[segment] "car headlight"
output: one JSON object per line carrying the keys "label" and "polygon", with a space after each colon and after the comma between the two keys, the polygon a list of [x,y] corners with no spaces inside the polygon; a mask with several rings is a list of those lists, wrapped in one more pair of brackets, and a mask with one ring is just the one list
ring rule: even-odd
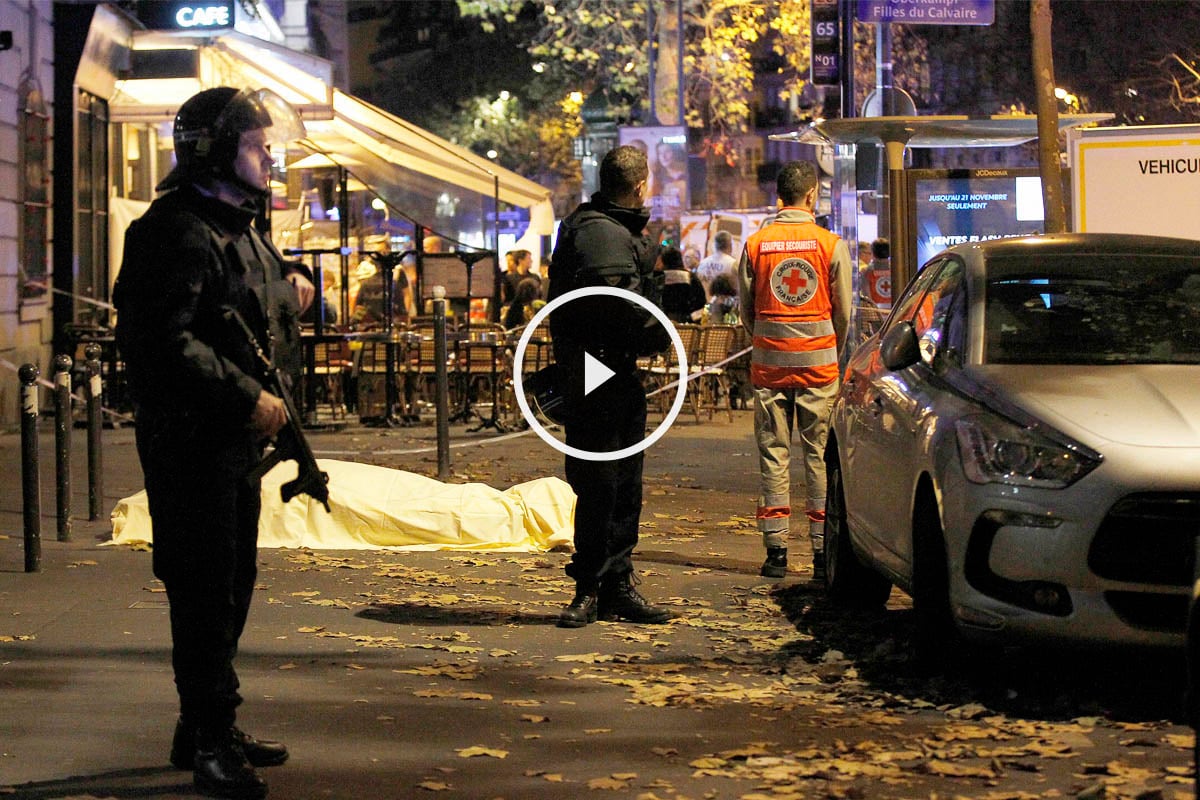
{"label": "car headlight", "polygon": [[1032,486],[1048,488],[1063,488],[1075,483],[1099,464],[1101,459],[1052,440],[1041,434],[992,415],[978,414],[962,418],[956,422],[958,448],[967,480],[978,484],[997,483],[1018,486]]}

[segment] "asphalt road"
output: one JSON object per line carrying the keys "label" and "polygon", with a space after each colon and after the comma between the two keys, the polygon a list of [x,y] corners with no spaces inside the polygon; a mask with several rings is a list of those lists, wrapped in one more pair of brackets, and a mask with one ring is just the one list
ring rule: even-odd
{"label": "asphalt road", "polygon": [[[831,608],[810,582],[806,544],[793,545],[793,574],[780,583],[757,577],[762,549],[753,525],[756,473],[749,411],[698,423],[685,414],[647,456],[643,540],[637,557],[648,598],[671,605],[680,617],[664,627],[601,623],[568,632],[553,625],[572,590],[562,571],[568,554],[261,550],[259,588],[238,662],[246,702],[238,722],[255,735],[285,740],[293,753],[287,765],[264,771],[274,798],[636,798],[642,800],[845,798],[1191,798],[1191,733],[1182,716],[1183,668],[1179,653],[1009,651],[981,656],[938,673],[919,670],[909,658],[910,604],[896,591],[885,613],[861,617]],[[191,798],[190,775],[171,770],[166,759],[175,712],[164,597],[144,551],[100,545],[110,531],[107,519],[88,522],[83,431],[75,431],[73,541],[55,542],[52,435],[42,436],[43,570],[23,573],[19,437],[0,435],[0,798]],[[452,481],[479,481],[503,488],[539,475],[562,475],[560,455],[531,435],[502,438],[453,427]],[[433,428],[353,429],[311,434],[317,456],[364,461],[434,476]],[[104,432],[105,510],[142,487],[130,429]]]}

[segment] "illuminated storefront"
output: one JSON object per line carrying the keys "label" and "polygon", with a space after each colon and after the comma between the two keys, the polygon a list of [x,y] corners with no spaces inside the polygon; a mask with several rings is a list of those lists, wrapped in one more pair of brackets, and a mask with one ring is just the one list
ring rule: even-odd
{"label": "illuminated storefront", "polygon": [[[198,90],[221,85],[272,89],[294,105],[305,119],[307,138],[278,153],[270,217],[277,244],[286,248],[348,247],[352,252],[378,248],[382,242],[404,250],[435,236],[456,250],[496,249],[496,210],[528,216],[527,237],[549,236],[554,222],[547,189],[334,87],[332,62],[280,45],[267,14],[255,19],[261,31],[244,32],[240,5],[230,2],[148,3],[140,21],[105,4],[74,11],[81,23],[75,58],[65,58],[56,76],[56,107],[77,108],[73,121],[58,120],[56,164],[73,164],[70,174],[56,175],[54,286],[63,292],[55,302],[55,348],[70,346],[69,331],[111,325],[108,298],[120,261],[124,230],[153,200],[153,188],[172,166],[171,123],[180,104]],[[335,279],[349,273],[344,259],[340,270],[329,270]],[[63,213],[63,198],[71,198],[70,213]]]}

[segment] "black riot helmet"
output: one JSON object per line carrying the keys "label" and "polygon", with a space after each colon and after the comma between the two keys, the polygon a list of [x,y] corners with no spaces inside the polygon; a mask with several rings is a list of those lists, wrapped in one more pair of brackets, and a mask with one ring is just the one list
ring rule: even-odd
{"label": "black riot helmet", "polygon": [[[156,188],[159,192],[174,188],[185,182],[204,182],[216,178],[243,185],[233,170],[242,132],[267,128],[268,142],[282,143],[305,137],[304,125],[295,109],[276,93],[268,89],[240,90],[230,87],[218,87],[201,91],[185,101],[176,114],[173,131],[176,166]],[[256,192],[261,191],[256,187],[242,186]]]}

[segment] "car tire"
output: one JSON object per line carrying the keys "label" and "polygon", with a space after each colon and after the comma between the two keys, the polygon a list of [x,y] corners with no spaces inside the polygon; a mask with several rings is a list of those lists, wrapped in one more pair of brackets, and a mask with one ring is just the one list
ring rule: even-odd
{"label": "car tire", "polygon": [[943,668],[962,652],[962,640],[953,618],[949,595],[949,572],[944,535],[936,503],[931,496],[919,500],[914,512],[912,594],[915,621],[914,648],[918,663],[926,667]]}
{"label": "car tire", "polygon": [[889,580],[862,564],[852,547],[847,518],[845,497],[840,466],[835,460],[827,469],[825,541],[826,571],[825,583],[828,596],[839,605],[866,610],[876,610],[884,608],[893,586]]}

